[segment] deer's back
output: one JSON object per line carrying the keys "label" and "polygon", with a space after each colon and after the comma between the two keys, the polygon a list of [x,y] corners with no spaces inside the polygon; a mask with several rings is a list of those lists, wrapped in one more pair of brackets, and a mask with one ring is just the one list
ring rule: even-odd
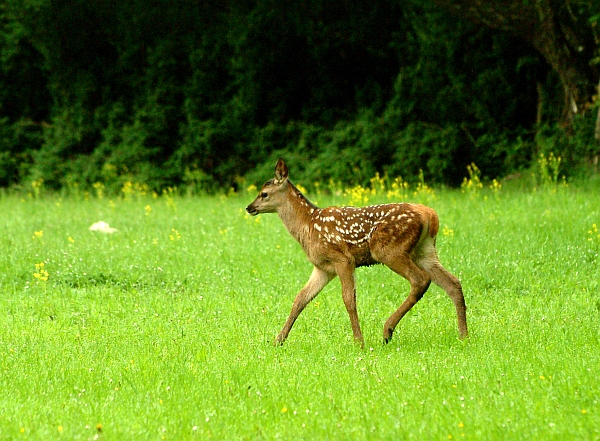
{"label": "deer's back", "polygon": [[332,253],[339,252],[352,255],[356,266],[372,265],[378,262],[372,256],[372,247],[385,247],[400,246],[414,247],[420,236],[423,229],[424,217],[430,217],[429,212],[434,213],[432,209],[417,204],[400,203],[396,204],[385,204],[362,207],[330,207],[318,210],[313,213],[312,226],[313,237],[320,246],[329,249]]}

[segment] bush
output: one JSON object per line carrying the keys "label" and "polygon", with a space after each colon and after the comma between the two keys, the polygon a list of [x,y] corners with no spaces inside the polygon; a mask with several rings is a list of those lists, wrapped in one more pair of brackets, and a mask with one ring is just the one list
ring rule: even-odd
{"label": "bush", "polygon": [[538,128],[535,140],[537,153],[547,156],[551,153],[556,156],[561,158],[561,175],[568,177],[575,177],[588,175],[597,171],[597,159],[600,154],[600,142],[594,138],[594,124],[597,113],[594,109],[576,117],[570,127],[566,128],[559,125],[543,125]]}

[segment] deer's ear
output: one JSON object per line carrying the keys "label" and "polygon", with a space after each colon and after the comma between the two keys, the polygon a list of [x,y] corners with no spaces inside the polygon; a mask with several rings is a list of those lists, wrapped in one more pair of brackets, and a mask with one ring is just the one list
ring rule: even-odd
{"label": "deer's ear", "polygon": [[284,180],[288,178],[288,168],[284,161],[280,158],[277,163],[276,165],[275,172],[275,176],[276,180],[279,184],[283,183]]}

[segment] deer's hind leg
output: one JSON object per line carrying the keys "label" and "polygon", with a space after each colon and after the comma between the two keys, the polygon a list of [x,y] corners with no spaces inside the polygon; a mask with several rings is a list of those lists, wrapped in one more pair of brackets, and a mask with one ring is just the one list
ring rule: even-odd
{"label": "deer's hind leg", "polygon": [[456,310],[459,334],[459,338],[463,339],[468,336],[468,332],[466,318],[466,306],[461,284],[458,279],[444,268],[438,260],[437,262],[425,269],[435,283],[439,286],[444,289],[453,302]]}
{"label": "deer's hind leg", "polygon": [[383,333],[384,343],[388,343],[391,339],[394,331],[398,323],[405,315],[423,296],[431,283],[431,279],[427,272],[416,265],[408,255],[404,254],[384,259],[380,261],[398,274],[408,280],[411,286],[410,292],[408,296],[400,306],[387,320],[384,326]]}
{"label": "deer's hind leg", "polygon": [[445,269],[439,261],[435,247],[432,240],[423,246],[422,253],[417,260],[417,264],[428,274],[432,281],[443,289],[451,299],[455,306],[457,318],[459,334],[459,338],[463,339],[468,336],[468,332],[466,318],[466,306],[462,286],[458,278]]}

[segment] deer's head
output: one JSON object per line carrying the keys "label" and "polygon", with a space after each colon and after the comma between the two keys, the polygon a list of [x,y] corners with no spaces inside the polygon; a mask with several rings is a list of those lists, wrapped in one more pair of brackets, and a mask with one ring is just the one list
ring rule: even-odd
{"label": "deer's head", "polygon": [[277,163],[275,169],[275,177],[264,184],[255,200],[245,210],[253,216],[263,213],[272,213],[277,212],[279,207],[282,205],[286,198],[287,191],[289,186],[288,175],[288,168],[284,161],[280,158]]}

